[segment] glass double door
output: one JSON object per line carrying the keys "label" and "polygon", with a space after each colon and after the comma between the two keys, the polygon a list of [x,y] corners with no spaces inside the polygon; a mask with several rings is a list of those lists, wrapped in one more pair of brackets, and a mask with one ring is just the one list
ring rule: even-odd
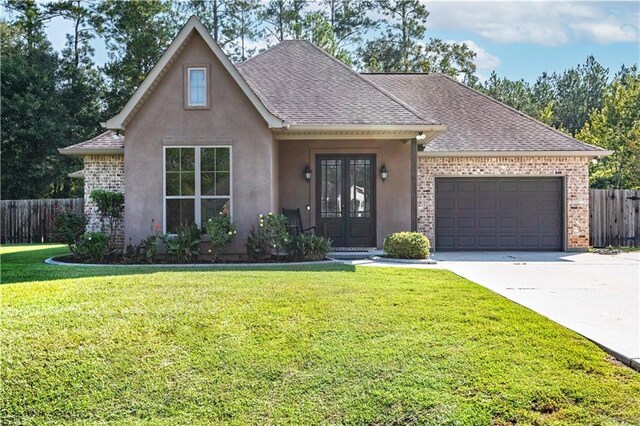
{"label": "glass double door", "polygon": [[316,221],[317,233],[331,239],[335,247],[376,247],[375,188],[375,155],[316,155]]}

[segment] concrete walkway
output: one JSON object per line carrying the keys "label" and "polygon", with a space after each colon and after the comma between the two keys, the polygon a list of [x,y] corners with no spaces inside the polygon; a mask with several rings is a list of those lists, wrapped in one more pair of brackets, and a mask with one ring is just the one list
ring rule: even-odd
{"label": "concrete walkway", "polygon": [[489,253],[439,253],[433,256],[438,261],[437,265],[380,264],[369,261],[353,261],[349,263],[362,266],[393,266],[432,269],[436,268],[447,269],[533,310],[581,334],[602,346],[623,362],[640,370],[640,252],[615,255],[556,253],[515,253],[493,252]]}

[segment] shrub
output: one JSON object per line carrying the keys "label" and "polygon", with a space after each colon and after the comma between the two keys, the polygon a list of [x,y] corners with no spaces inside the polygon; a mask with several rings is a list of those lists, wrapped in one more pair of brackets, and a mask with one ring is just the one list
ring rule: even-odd
{"label": "shrub", "polygon": [[52,222],[51,237],[53,241],[67,244],[72,252],[76,252],[76,246],[82,236],[86,231],[86,227],[87,221],[84,215],[67,209],[57,211]]}
{"label": "shrub", "polygon": [[269,253],[275,254],[279,257],[288,241],[289,237],[286,226],[287,220],[284,215],[276,215],[269,213],[266,215],[259,214],[257,227],[253,227],[249,234],[246,245],[247,253],[251,261],[260,261]]}
{"label": "shrub", "polygon": [[269,252],[269,248],[268,243],[253,226],[248,235],[246,244],[245,245],[248,258],[252,262],[261,262]]}
{"label": "shrub", "polygon": [[166,234],[162,236],[162,239],[167,248],[167,252],[173,259],[177,263],[188,263],[193,261],[199,254],[200,232],[195,224],[189,225],[183,224],[178,227],[176,235]]}
{"label": "shrub", "polygon": [[117,192],[100,189],[92,190],[89,197],[97,205],[103,230],[103,232],[108,225],[108,230],[110,237],[110,242],[114,243],[117,230],[124,218],[124,194]]}
{"label": "shrub", "polygon": [[208,219],[204,226],[206,234],[209,236],[212,248],[211,252],[213,256],[214,263],[218,258],[219,251],[225,246],[231,243],[235,237],[236,233],[235,227],[228,216],[221,212],[218,216]]}
{"label": "shrub", "polygon": [[327,253],[331,251],[331,241],[323,237],[312,235],[300,234],[293,236],[287,244],[287,250],[290,256],[293,261],[314,261],[325,260]]}
{"label": "shrub", "polygon": [[423,259],[429,256],[430,243],[427,237],[420,233],[416,232],[400,232],[398,233],[394,233],[386,237],[384,241],[384,247],[385,255],[392,258],[413,259]]}
{"label": "shrub", "polygon": [[80,256],[83,261],[94,262],[99,262],[103,260],[107,252],[109,241],[109,237],[101,232],[88,232],[81,237],[76,247],[76,253]]}
{"label": "shrub", "polygon": [[147,262],[151,263],[155,262],[157,256],[158,250],[158,239],[161,239],[160,228],[161,230],[160,224],[154,224],[154,221],[152,219],[151,228],[151,234],[145,239],[141,241],[140,245],[140,249],[144,256],[144,258]]}

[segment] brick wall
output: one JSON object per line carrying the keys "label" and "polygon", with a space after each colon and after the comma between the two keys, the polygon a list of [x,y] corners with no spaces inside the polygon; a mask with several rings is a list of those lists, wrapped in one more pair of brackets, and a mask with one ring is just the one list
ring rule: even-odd
{"label": "brick wall", "polygon": [[[88,220],[87,231],[101,231],[101,224],[99,218],[99,214],[96,205],[88,198],[91,191],[95,189],[102,189],[124,193],[124,155],[89,155],[84,157],[84,213]],[[118,245],[122,246],[124,243],[124,227],[120,226],[116,237]]]}
{"label": "brick wall", "polygon": [[431,239],[434,246],[435,196],[434,189],[436,177],[459,176],[560,176],[565,177],[567,200],[566,206],[567,228],[567,249],[572,250],[587,250],[589,245],[589,197],[588,168],[589,158],[585,157],[418,157],[418,166],[417,202],[418,210],[418,230]]}

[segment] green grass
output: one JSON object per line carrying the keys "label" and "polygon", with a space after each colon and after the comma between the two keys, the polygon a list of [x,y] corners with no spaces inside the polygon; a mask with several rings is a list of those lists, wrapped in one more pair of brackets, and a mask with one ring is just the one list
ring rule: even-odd
{"label": "green grass", "polygon": [[177,424],[197,423],[268,424],[394,424],[640,424],[640,375],[611,361],[605,353],[582,337],[479,286],[446,271],[381,268],[313,268],[273,271],[177,271],[164,269],[55,267],[40,263],[48,256],[65,252],[58,246],[2,247],[2,278],[1,303],[2,394],[0,408],[1,423],[128,423]]}

